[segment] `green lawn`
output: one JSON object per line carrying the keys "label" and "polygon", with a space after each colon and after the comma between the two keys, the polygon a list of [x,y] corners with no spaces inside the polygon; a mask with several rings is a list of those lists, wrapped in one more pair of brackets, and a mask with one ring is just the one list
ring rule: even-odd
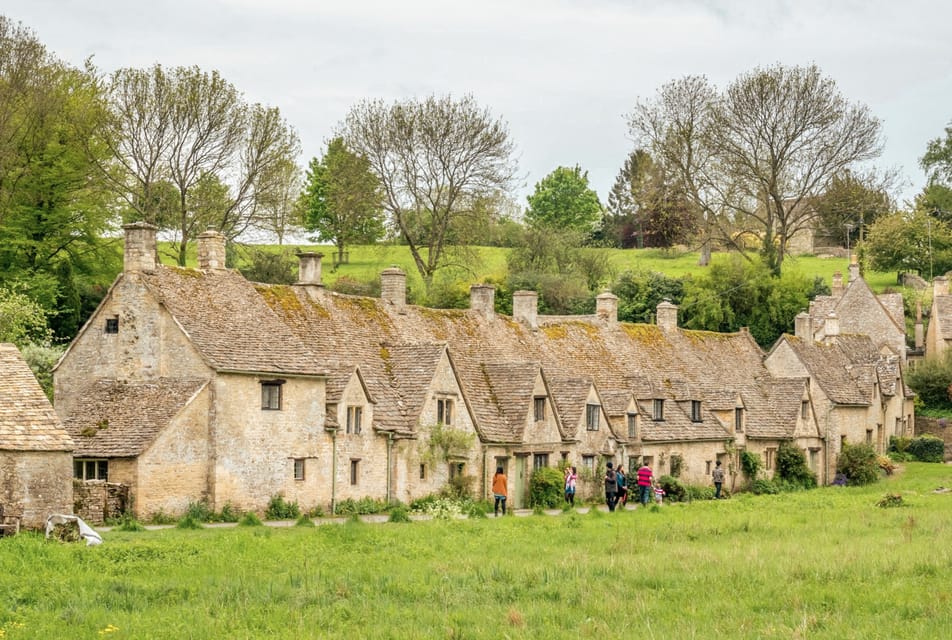
{"label": "green lawn", "polygon": [[[900,474],[869,487],[826,488],[778,496],[750,496],[627,512],[383,524],[350,523],[317,527],[173,529],[137,533],[105,532],[103,546],[64,545],[29,534],[0,540],[0,635],[5,639],[50,637],[99,638],[600,638],[616,636],[651,638],[945,638],[952,626],[952,493],[935,493],[935,488],[952,486],[951,466],[912,463]],[[875,505],[888,492],[901,493],[906,507],[884,509]]]}

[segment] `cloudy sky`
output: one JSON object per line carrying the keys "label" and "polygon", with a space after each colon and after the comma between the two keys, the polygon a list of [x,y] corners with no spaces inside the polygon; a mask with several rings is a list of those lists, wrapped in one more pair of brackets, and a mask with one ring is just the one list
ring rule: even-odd
{"label": "cloudy sky", "polygon": [[661,84],[684,75],[704,74],[720,87],[754,66],[818,64],[849,100],[867,104],[883,122],[885,151],[878,165],[899,168],[907,183],[899,197],[910,198],[925,182],[917,163],[929,139],[940,136],[952,117],[952,2],[915,0],[767,0],[736,2],[717,0],[495,0],[456,2],[448,0],[82,0],[1,0],[0,12],[29,26],[56,56],[78,65],[89,55],[103,72],[125,67],[194,65],[219,71],[252,101],[277,106],[299,134],[303,148],[302,165],[321,152],[328,136],[353,103],[363,98],[405,98],[435,93],[470,94],[507,122],[518,149],[524,184],[519,193],[521,203],[534,184],[558,165],[581,165],[603,201],[631,145],[625,116],[639,98],[650,98]]}

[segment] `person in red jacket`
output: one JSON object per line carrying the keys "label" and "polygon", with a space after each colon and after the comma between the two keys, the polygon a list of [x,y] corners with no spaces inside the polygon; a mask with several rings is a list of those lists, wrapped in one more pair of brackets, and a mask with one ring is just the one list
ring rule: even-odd
{"label": "person in red jacket", "polygon": [[646,465],[642,465],[637,472],[637,482],[639,490],[639,501],[643,506],[647,506],[651,499],[653,475],[651,468]]}

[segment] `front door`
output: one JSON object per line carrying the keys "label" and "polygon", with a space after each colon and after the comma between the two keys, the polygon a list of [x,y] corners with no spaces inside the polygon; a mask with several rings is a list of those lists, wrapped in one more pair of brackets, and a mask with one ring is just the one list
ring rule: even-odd
{"label": "front door", "polygon": [[511,492],[512,508],[525,508],[525,504],[526,460],[527,456],[517,456],[515,459],[515,472],[511,482]]}

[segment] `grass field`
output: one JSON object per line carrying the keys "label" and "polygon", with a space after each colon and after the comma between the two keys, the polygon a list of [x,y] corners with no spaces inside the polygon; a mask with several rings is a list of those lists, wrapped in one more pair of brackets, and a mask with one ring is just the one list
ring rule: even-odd
{"label": "grass field", "polygon": [[[169,529],[137,533],[105,532],[102,546],[63,545],[31,534],[0,540],[0,637],[5,638],[607,638],[946,638],[952,625],[952,493],[936,493],[938,486],[952,487],[951,466],[910,463],[901,473],[870,487],[825,488],[780,496],[749,496],[611,514],[600,512],[491,519],[374,524],[360,522],[316,527],[247,527],[194,530]],[[906,506],[880,509],[876,503],[887,493],[900,493]]]}
{"label": "grass field", "polygon": [[[349,248],[349,262],[334,269],[331,256],[336,252],[333,246],[311,245],[293,245],[284,247],[290,251],[321,251],[324,255],[324,281],[330,283],[344,276],[367,282],[376,280],[383,269],[395,265],[400,266],[408,275],[410,287],[421,287],[421,282],[409,251],[406,246],[390,245],[357,246]],[[628,250],[612,249],[598,249],[607,253],[616,274],[629,270],[657,271],[673,277],[699,272],[697,252],[666,251],[657,249]],[[479,282],[491,278],[497,281],[506,276],[506,258],[510,249],[493,247],[472,247],[473,254],[466,268],[449,271],[452,277],[473,282]],[[809,277],[820,276],[828,285],[835,271],[839,271],[847,276],[848,259],[842,258],[820,258],[813,256],[787,257],[783,268],[801,273]],[[863,276],[876,293],[897,286],[895,273],[868,272]],[[730,253],[714,253],[713,261],[729,259]],[[275,251],[280,249],[272,245],[267,249]]]}

